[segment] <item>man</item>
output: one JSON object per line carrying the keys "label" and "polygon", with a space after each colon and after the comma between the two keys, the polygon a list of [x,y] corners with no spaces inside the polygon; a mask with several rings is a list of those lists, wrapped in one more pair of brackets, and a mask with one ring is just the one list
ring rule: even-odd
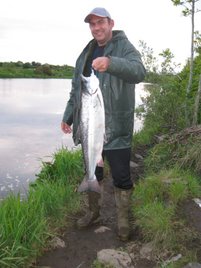
{"label": "man", "polygon": [[[73,123],[73,137],[75,142],[76,137],[76,133],[79,123],[79,116],[81,89],[81,73],[85,76],[90,76],[92,67],[99,79],[105,107],[105,118],[106,144],[104,144],[103,155],[108,161],[113,179],[118,222],[118,234],[121,240],[127,241],[129,234],[129,223],[128,218],[129,202],[133,187],[133,183],[131,179],[130,172],[131,142],[132,144],[133,129],[135,96],[134,92],[135,88],[135,84],[141,82],[145,76],[145,69],[142,63],[139,52],[135,48],[129,41],[123,31],[113,31],[114,21],[108,11],[100,6],[92,10],[86,17],[84,21],[89,24],[93,39],[89,42],[80,55],[77,60],[73,79],[72,80],[72,87],[70,97],[65,110],[61,126],[64,133],[71,133],[71,126]],[[100,204],[100,194],[93,192],[88,192],[89,208],[85,216],[78,220],[77,224],[79,228],[87,227],[95,222],[99,218]],[[103,167],[97,167],[95,174],[101,186],[103,177]]]}

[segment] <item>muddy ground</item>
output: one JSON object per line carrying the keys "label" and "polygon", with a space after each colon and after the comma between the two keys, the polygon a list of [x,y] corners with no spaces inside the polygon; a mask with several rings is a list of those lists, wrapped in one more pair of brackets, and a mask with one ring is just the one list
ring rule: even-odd
{"label": "muddy ground", "polygon": [[[140,241],[140,234],[137,229],[132,229],[130,239],[128,243],[122,242],[117,238],[116,219],[116,213],[113,189],[112,180],[107,177],[104,184],[104,201],[101,212],[102,216],[102,222],[83,230],[77,230],[75,223],[76,221],[82,214],[72,216],[73,225],[66,230],[61,238],[65,243],[65,247],[60,247],[45,253],[37,261],[34,267],[41,268],[91,268],[94,261],[97,257],[97,252],[103,249],[115,248],[114,249],[127,247],[129,243]],[[184,204],[184,214],[190,219],[190,223],[194,229],[194,226],[201,234],[201,210],[193,202],[189,201]],[[138,165],[131,168],[133,181],[137,181],[143,174],[144,169],[143,164],[143,158],[147,152],[146,148],[139,148],[138,151],[133,154],[133,161]],[[156,267],[156,264],[151,260],[140,258],[142,259],[135,260],[134,267],[139,268],[149,268]],[[106,228],[99,229],[102,225]],[[201,253],[199,262],[201,262]],[[101,230],[105,230],[102,233]]]}

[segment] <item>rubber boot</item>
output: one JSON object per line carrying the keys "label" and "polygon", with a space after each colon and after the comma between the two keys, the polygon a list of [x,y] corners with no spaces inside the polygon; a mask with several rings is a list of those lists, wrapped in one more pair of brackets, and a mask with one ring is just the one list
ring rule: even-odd
{"label": "rubber boot", "polygon": [[115,195],[115,199],[117,211],[117,216],[118,234],[119,238],[123,241],[127,241],[129,238],[130,229],[129,226],[129,216],[130,198],[132,193],[132,189],[128,190],[123,190],[119,188],[115,187],[114,191]]}
{"label": "rubber boot", "polygon": [[101,183],[99,182],[101,189],[101,194],[96,192],[89,192],[87,193],[88,199],[88,207],[85,215],[77,221],[77,228],[82,229],[99,222],[100,220],[100,209],[102,201],[101,197],[102,195],[103,189],[103,185],[102,181]]}

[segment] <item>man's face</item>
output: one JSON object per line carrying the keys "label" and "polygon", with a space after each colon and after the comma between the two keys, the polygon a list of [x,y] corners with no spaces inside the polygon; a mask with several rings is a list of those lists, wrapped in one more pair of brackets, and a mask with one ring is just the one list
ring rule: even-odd
{"label": "man's face", "polygon": [[96,40],[100,46],[102,46],[106,44],[112,37],[112,29],[114,25],[114,21],[110,19],[96,16],[95,15],[91,15],[89,25],[91,32],[93,36]]}

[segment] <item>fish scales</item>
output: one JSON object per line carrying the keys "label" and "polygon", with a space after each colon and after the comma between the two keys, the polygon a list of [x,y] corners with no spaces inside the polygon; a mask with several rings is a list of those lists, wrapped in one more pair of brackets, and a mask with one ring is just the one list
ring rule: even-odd
{"label": "fish scales", "polygon": [[104,141],[105,129],[105,117],[104,104],[101,90],[99,86],[99,80],[92,71],[91,77],[86,77],[82,76],[83,83],[82,94],[82,99],[80,125],[79,124],[80,132],[80,136],[83,154],[86,172],[85,177],[78,189],[79,192],[88,191],[93,191],[100,192],[100,187],[96,178],[95,173],[96,166],[102,164],[102,153]]}

